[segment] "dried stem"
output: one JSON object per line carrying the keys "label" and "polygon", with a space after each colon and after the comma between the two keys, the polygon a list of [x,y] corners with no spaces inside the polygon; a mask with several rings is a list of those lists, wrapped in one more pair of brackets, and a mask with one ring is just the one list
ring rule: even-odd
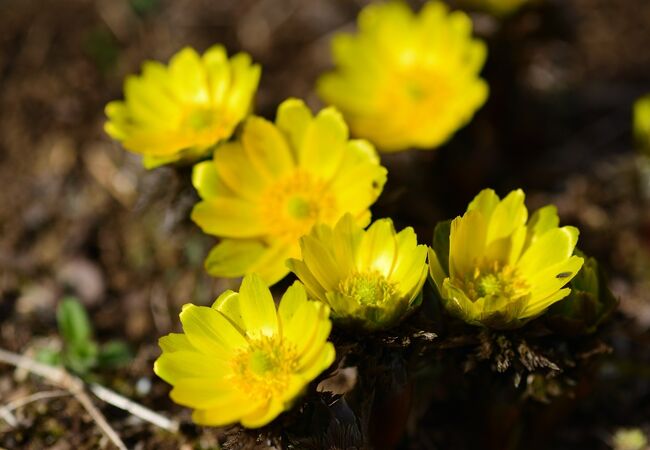
{"label": "dried stem", "polygon": [[[61,368],[53,367],[37,362],[30,358],[0,349],[0,361],[26,370],[42,377],[58,387],[67,391],[76,398],[110,441],[121,450],[126,450],[126,446],[91,400],[86,392],[84,382],[79,378]],[[93,393],[106,402],[111,404],[162,428],[172,432],[178,430],[178,423],[168,419],[99,385],[92,385],[90,388]],[[14,418],[9,409],[5,407],[3,417],[7,418],[12,417],[8,421],[9,425]]]}

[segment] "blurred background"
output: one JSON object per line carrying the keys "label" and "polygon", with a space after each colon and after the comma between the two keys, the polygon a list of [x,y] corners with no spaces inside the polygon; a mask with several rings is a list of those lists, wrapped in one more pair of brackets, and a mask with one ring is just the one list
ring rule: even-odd
{"label": "blurred background", "polygon": [[[187,413],[167,400],[168,387],[152,374],[152,361],[158,356],[157,337],[178,329],[177,313],[184,303],[210,304],[217,294],[238,283],[207,277],[201,263],[214,241],[189,221],[189,212],[197,197],[187,181],[189,170],[165,168],[145,172],[138,157],[126,152],[103,133],[104,104],[122,97],[122,81],[147,59],[164,60],[188,44],[200,51],[221,42],[233,53],[246,50],[263,68],[255,112],[271,119],[279,102],[290,96],[303,98],[315,109],[322,107],[312,90],[317,76],[330,66],[329,40],[334,32],[353,29],[357,12],[369,2],[357,0],[0,0],[0,348],[34,356],[39,348],[60,346],[55,311],[61,297],[74,295],[89,311],[97,341],[123,340],[133,357],[124,367],[97,374],[103,384],[152,408],[183,419]],[[501,195],[518,186],[526,190],[530,209],[551,202],[556,203],[563,223],[580,226],[582,251],[597,257],[608,273],[621,308],[602,338],[612,347],[590,387],[564,409],[563,422],[543,429],[546,440],[535,448],[574,449],[615,449],[612,437],[621,428],[638,428],[650,434],[650,174],[646,158],[634,149],[631,114],[633,101],[650,90],[650,3],[646,0],[550,0],[534,2],[502,21],[479,11],[472,12],[476,34],[486,40],[490,49],[484,75],[491,87],[490,98],[471,123],[438,150],[405,152],[381,158],[389,170],[389,182],[373,212],[375,217],[392,216],[399,226],[414,225],[422,243],[429,243],[435,222],[461,214],[468,201],[483,187],[494,187]],[[24,407],[18,429],[0,421],[0,447],[36,449],[98,448],[101,436],[73,399],[61,398]],[[163,433],[148,425],[131,423],[127,414],[108,406],[104,411],[130,448],[215,448],[225,432],[188,426],[175,436]],[[0,405],[43,388],[43,383],[0,365]],[[405,448],[480,448],[470,442],[451,446],[439,430]],[[462,430],[462,413],[447,418]]]}

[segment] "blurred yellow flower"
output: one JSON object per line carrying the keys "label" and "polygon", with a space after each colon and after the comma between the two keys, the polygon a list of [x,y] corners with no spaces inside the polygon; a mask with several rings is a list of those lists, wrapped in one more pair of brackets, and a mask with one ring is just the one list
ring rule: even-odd
{"label": "blurred yellow flower", "polygon": [[385,329],[393,326],[420,303],[420,294],[427,275],[427,246],[417,244],[417,238],[412,228],[408,227],[396,234],[391,219],[378,219],[365,232],[348,213],[332,228],[326,225],[315,226],[310,233],[301,239],[302,260],[290,259],[288,265],[304,284],[311,297],[330,305],[334,319],[349,325],[357,325],[369,330]]}
{"label": "blurred yellow flower", "polygon": [[469,121],[475,112],[486,100],[489,86],[478,76],[486,56],[486,48],[483,42],[472,38],[472,23],[467,15],[459,11],[449,13],[446,6],[438,1],[430,1],[415,15],[406,4],[399,2],[371,4],[359,13],[357,34],[342,33],[335,36],[332,43],[332,51],[336,69],[318,79],[317,90],[323,100],[338,107],[343,113],[354,135],[371,140],[381,151],[399,151],[412,147],[430,149],[440,145],[450,138],[453,133]]}
{"label": "blurred yellow flower", "polygon": [[108,120],[105,124],[105,131],[113,138],[120,141],[127,150],[143,155],[143,163],[148,168],[176,162],[190,162],[206,155],[216,143],[230,137],[238,123],[250,112],[260,76],[260,66],[251,63],[250,56],[242,52],[228,59],[225,49],[220,44],[210,48],[201,57],[193,48],[185,48],[172,57],[167,67],[157,61],[148,61],[143,64],[141,76],[133,75],[126,78],[124,86],[124,101],[113,101],[107,104],[105,110]]}
{"label": "blurred yellow flower", "polygon": [[576,228],[568,226],[560,227],[556,208],[551,205],[541,208],[528,220],[528,211],[524,204],[524,193],[520,190],[513,191],[502,200],[489,188],[476,195],[463,216],[439,225],[434,235],[434,250],[429,251],[430,273],[444,305],[449,312],[471,324],[499,328],[514,328],[541,314],[551,305],[570,294],[570,288],[561,289],[578,273],[583,264],[583,258],[573,255],[579,233]]}
{"label": "blurred yellow flower", "polygon": [[245,123],[241,137],[238,141],[224,144],[214,154],[214,160],[199,163],[194,167],[193,183],[203,200],[194,207],[191,217],[205,232],[223,238],[206,259],[206,268],[213,276],[236,277],[253,272],[260,273],[268,284],[276,283],[289,272],[285,262],[287,258],[300,256],[299,239],[318,223],[333,224],[348,211],[361,226],[371,221],[369,207],[378,198],[386,179],[386,170],[381,166],[373,146],[364,140],[348,140],[348,129],[340,114],[333,108],[324,109],[314,117],[301,100],[290,99],[280,104],[275,124],[259,117],[251,117]]}
{"label": "blurred yellow flower", "polygon": [[635,102],[633,114],[634,132],[641,149],[647,152],[650,152],[650,94],[646,95],[647,96],[642,97]]}
{"label": "blurred yellow flower", "polygon": [[255,428],[267,424],[282,412],[288,410],[307,385],[332,364],[335,357],[335,347],[327,341],[331,328],[329,308],[321,303],[308,300],[303,285],[296,281],[284,294],[277,309],[269,290],[260,277],[252,273],[244,278],[239,293],[227,291],[220,296],[211,307],[185,305],[180,315],[184,333],[167,335],[158,341],[163,352],[154,365],[154,373],[173,386],[170,396],[177,403],[194,409],[192,417],[197,424],[219,426],[240,422],[244,427]]}

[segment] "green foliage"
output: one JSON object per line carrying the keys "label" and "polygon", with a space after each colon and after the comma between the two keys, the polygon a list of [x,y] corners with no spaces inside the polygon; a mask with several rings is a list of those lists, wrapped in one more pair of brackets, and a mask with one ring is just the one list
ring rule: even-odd
{"label": "green foliage", "polygon": [[449,254],[450,244],[451,220],[437,222],[439,223],[435,226],[432,247],[437,256],[443,271],[448,274],[449,272]]}
{"label": "green foliage", "polygon": [[156,9],[159,5],[159,0],[130,0],[131,7],[139,16],[144,16],[150,13]]}
{"label": "green foliage", "polygon": [[42,362],[53,365],[62,365],[73,372],[84,377],[94,370],[99,369],[120,367],[129,362],[131,358],[130,351],[124,342],[118,341],[111,341],[101,346],[94,340],[92,324],[83,306],[76,298],[68,297],[61,301],[57,310],[58,329],[63,342],[63,347],[59,350],[49,348],[41,349],[36,358]]}
{"label": "green foliage", "polygon": [[83,43],[83,48],[86,54],[92,59],[94,63],[101,72],[105,74],[115,67],[119,54],[119,47],[114,37],[108,29],[101,27],[96,27],[87,34]]}
{"label": "green foliage", "polygon": [[570,283],[571,292],[569,296],[552,306],[547,313],[546,320],[548,326],[555,331],[567,335],[589,334],[595,332],[599,325],[608,318],[618,305],[618,301],[609,289],[605,275],[594,258],[585,256],[582,252],[576,250],[576,254],[585,257],[585,262],[581,270]]}

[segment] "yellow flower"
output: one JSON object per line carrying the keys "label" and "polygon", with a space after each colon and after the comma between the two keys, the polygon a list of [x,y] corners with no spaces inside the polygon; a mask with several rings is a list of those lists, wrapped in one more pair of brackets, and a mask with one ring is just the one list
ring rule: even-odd
{"label": "yellow flower", "polygon": [[249,55],[240,52],[229,60],[224,47],[217,45],[210,48],[201,57],[193,48],[185,48],[172,57],[168,67],[156,61],[148,61],[143,64],[142,76],[130,75],[124,83],[124,101],[114,101],[107,104],[105,111],[108,117],[104,130],[113,138],[120,141],[127,150],[143,155],[143,163],[148,169],[169,163],[193,161],[207,154],[216,143],[230,137],[238,123],[250,112],[260,76],[260,67],[251,63]]}
{"label": "yellow flower", "polygon": [[486,100],[489,86],[478,76],[486,56],[486,48],[483,42],[471,38],[472,24],[468,16],[460,11],[449,13],[446,6],[438,1],[429,1],[417,16],[406,4],[398,2],[370,5],[361,12],[358,19],[359,34],[354,35],[342,33],[335,36],[332,43],[332,52],[336,67],[335,71],[325,74],[318,80],[317,91],[323,100],[336,106],[342,111],[355,135],[369,139],[383,151],[398,151],[413,147],[429,149],[436,147],[448,140],[455,131],[469,121],[475,112]]}
{"label": "yellow flower", "polygon": [[244,278],[239,293],[227,291],[220,296],[211,307],[185,305],[180,315],[184,333],[167,335],[158,341],[163,352],[154,365],[154,373],[173,386],[170,396],[177,403],[194,409],[192,417],[197,424],[219,426],[240,422],[244,427],[255,428],[267,424],[282,412],[288,410],[307,385],[333,363],[336,349],[327,341],[331,328],[328,307],[318,302],[308,301],[303,284],[295,282],[284,294],[277,310],[270,292],[259,276],[252,274]]}
{"label": "yellow flower", "polygon": [[332,318],[349,325],[358,325],[370,330],[385,329],[393,326],[420,303],[420,294],[427,275],[427,246],[417,244],[417,238],[412,228],[408,227],[396,234],[391,219],[378,219],[365,232],[348,213],[332,228],[326,225],[315,226],[310,234],[301,239],[302,260],[290,259],[288,265],[304,284],[311,297],[328,304],[332,309]]}
{"label": "yellow flower", "polygon": [[650,152],[650,94],[649,94],[637,100],[634,105],[633,117],[634,125],[634,132],[641,149],[647,152]]}
{"label": "yellow flower", "polygon": [[193,174],[193,183],[203,200],[194,207],[192,218],[206,233],[221,237],[222,241],[212,250],[206,261],[206,268],[213,276],[236,277],[256,271],[271,285],[287,275],[286,258],[300,256],[299,238],[310,231],[316,223],[333,224],[348,211],[360,225],[366,225],[370,220],[369,206],[378,198],[386,179],[386,170],[382,167],[372,145],[362,140],[348,140],[348,129],[339,113],[333,108],[324,109],[314,117],[301,100],[290,99],[280,104],[275,124],[259,117],[251,117],[245,123],[241,137],[237,142],[226,143],[215,152],[213,160],[196,164]]}
{"label": "yellow flower", "polygon": [[583,258],[573,255],[579,233],[576,228],[568,226],[560,227],[556,208],[550,205],[537,210],[529,221],[523,191],[517,189],[501,200],[491,189],[485,189],[471,203],[463,216],[437,226],[434,236],[434,250],[429,251],[430,273],[444,305],[449,312],[471,324],[499,328],[514,328],[541,314],[551,305],[570,294],[570,288],[563,288],[578,272],[583,264]]}

